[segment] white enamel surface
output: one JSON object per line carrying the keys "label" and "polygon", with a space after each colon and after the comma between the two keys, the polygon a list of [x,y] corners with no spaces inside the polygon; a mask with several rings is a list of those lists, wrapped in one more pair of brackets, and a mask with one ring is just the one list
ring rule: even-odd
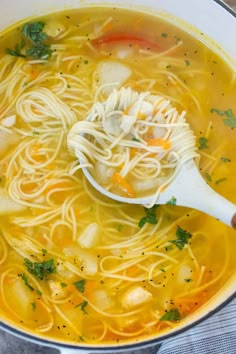
{"label": "white enamel surface", "polygon": [[[135,8],[137,6],[141,6],[146,11],[167,13],[170,18],[174,21],[173,15],[182,20],[184,22],[175,22],[183,27],[185,22],[197,28],[198,32],[194,31],[192,27],[188,25],[187,30],[194,33],[203,40],[207,41],[207,36],[218,44],[218,50],[223,54],[225,52],[232,64],[236,62],[236,48],[235,44],[236,22],[235,18],[218,4],[212,0],[124,0],[119,2],[121,7]],[[81,6],[85,6],[91,3],[96,4],[100,4],[101,0],[86,1],[86,0],[8,0],[0,0],[0,30],[16,22],[28,17],[44,14],[68,8],[75,8]],[[216,297],[194,314],[186,319],[182,326],[176,329],[170,331],[167,333],[174,333],[180,329],[190,325],[213,311],[235,292],[236,286],[236,278],[229,280],[229,282]],[[99,350],[94,347],[94,349],[84,350],[61,349],[61,353],[66,354],[70,354],[98,352],[103,352],[101,346]],[[107,0],[105,3],[111,6],[117,6],[118,1]],[[116,350],[121,351],[121,348],[114,346],[113,352]],[[55,347],[60,348],[60,342],[54,344]],[[156,338],[160,340],[164,337],[159,334]],[[17,335],[24,338],[23,331]],[[36,343],[40,341],[40,337],[35,337]],[[146,341],[142,341],[142,346],[147,345]],[[204,32],[204,37],[199,33]],[[208,45],[212,45],[211,41]],[[30,341],[34,341],[31,337]]]}

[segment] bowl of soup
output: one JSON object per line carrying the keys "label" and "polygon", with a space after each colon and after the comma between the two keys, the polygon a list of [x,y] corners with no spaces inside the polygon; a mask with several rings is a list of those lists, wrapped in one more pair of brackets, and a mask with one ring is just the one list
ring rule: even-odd
{"label": "bowl of soup", "polygon": [[[198,211],[176,206],[176,199],[174,195],[166,205],[149,208],[112,201],[92,188],[83,175],[78,159],[68,150],[67,137],[76,122],[83,121],[95,102],[103,102],[114,88],[130,88],[138,93],[146,92],[162,96],[180,112],[185,111],[187,120],[196,137],[200,172],[210,186],[217,192],[235,203],[236,189],[234,178],[236,169],[235,148],[236,109],[235,96],[236,89],[235,70],[236,49],[231,35],[236,29],[235,14],[222,3],[211,1],[174,1],[128,1],[124,4],[116,1],[56,1],[41,1],[36,3],[26,0],[19,2],[11,0],[0,5],[0,79],[0,274],[1,328],[25,339],[64,350],[70,349],[93,352],[118,351],[149,346],[174,336],[202,320],[227,303],[235,295],[236,245],[235,231],[217,220]],[[129,183],[117,177],[115,186],[124,193],[129,193]],[[101,169],[96,172],[101,180],[112,178],[112,172]]]}

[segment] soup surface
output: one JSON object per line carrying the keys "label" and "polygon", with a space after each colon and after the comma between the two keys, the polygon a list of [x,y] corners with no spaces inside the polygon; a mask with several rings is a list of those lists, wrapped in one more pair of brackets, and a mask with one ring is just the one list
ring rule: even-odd
{"label": "soup surface", "polygon": [[174,195],[167,205],[154,207],[150,209],[118,203],[103,197],[88,184],[82,174],[78,160],[67,149],[67,136],[74,123],[84,120],[95,101],[103,102],[113,88],[129,87],[138,92],[148,91],[166,98],[180,111],[187,111],[186,118],[196,136],[202,174],[212,188],[236,203],[236,185],[234,181],[236,169],[236,130],[235,73],[211,50],[188,34],[157,17],[115,8],[86,8],[75,11],[68,11],[33,20],[27,24],[16,26],[3,33],[0,40],[0,278],[1,319],[40,336],[77,343],[115,343],[154,337],[158,333],[180,325],[184,319],[208,301],[236,271],[236,242],[235,231],[206,215],[196,211],[175,207],[176,200]]}

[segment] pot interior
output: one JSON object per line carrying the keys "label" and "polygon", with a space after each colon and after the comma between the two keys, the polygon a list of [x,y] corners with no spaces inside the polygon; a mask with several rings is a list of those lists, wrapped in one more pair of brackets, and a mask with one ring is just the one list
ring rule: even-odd
{"label": "pot interior", "polygon": [[[99,1],[63,1],[61,0],[57,1],[56,8],[53,0],[42,1],[34,3],[26,0],[19,2],[12,1],[4,1],[1,6],[2,10],[0,14],[0,25],[2,29],[20,20],[19,26],[21,26],[22,19],[47,14],[52,12],[59,11],[81,7],[85,9],[88,6],[109,6],[111,10],[115,7],[118,8],[125,8],[148,14],[155,14],[158,18],[162,18],[167,22],[175,24],[178,28],[183,29],[188,33],[192,35],[210,48],[216,56],[219,55],[227,64],[231,66],[231,71],[235,67],[236,49],[231,35],[226,36],[225,33],[235,33],[236,27],[235,17],[220,4],[214,1],[206,0],[195,3],[191,3],[186,0],[179,1],[177,8],[175,0],[161,1],[147,1],[145,2],[140,0],[134,1],[125,4],[112,1],[107,1],[104,5]],[[147,346],[175,335],[197,323],[201,320],[213,313],[233,297],[235,293],[235,286],[236,282],[235,273],[231,270],[235,268],[235,263],[232,259],[232,254],[229,263],[232,264],[232,269],[228,266],[227,270],[229,277],[228,281],[224,281],[214,294],[212,293],[205,303],[175,326],[166,328],[156,334],[147,334],[139,338],[139,336],[122,341],[118,340],[116,342],[108,341],[101,344],[93,343],[86,344],[82,339],[75,347],[91,350],[101,351],[118,350],[130,348]],[[74,344],[66,339],[60,339],[60,335],[56,340],[38,333],[29,330],[26,338],[40,342],[46,345],[65,346],[70,348],[74,348]],[[3,316],[2,324],[3,328],[11,332],[20,336],[24,336],[25,329],[23,329],[21,325],[17,326],[14,321]],[[226,164],[216,172],[217,178],[215,178],[213,187],[217,189],[220,179],[226,179],[224,175],[218,175],[224,168],[227,163],[228,157],[216,155],[216,157]],[[229,243],[233,237],[233,231],[221,225],[218,228],[218,240],[222,234],[222,239],[230,238],[230,241],[223,241]],[[208,217],[199,216],[199,219],[194,219],[193,224],[196,226],[198,222],[205,224],[205,222],[211,224]],[[69,258],[75,256],[72,250],[68,247],[67,252],[63,255]],[[183,58],[183,63],[185,63],[185,69],[192,65],[191,60]],[[80,304],[76,304],[83,310],[81,305],[87,306],[89,302],[85,299]],[[229,191],[225,192],[223,188],[219,188],[219,193],[222,193],[229,197]],[[190,275],[184,281],[183,286],[186,291],[185,283],[191,283]],[[199,232],[192,228],[195,233],[204,239],[204,232]],[[173,217],[175,221],[177,218],[171,208],[169,212]],[[123,258],[122,254],[116,255],[115,249],[112,256]],[[228,94],[230,98],[235,87],[233,82],[232,89]],[[29,225],[21,220],[21,225],[27,228]],[[82,259],[87,251],[82,250],[80,255]],[[85,65],[90,64],[86,58],[81,65]],[[163,31],[162,41],[168,35]],[[77,283],[83,296],[82,285]],[[224,139],[227,140],[228,132],[223,134]],[[209,12],[214,20],[215,21],[209,21]],[[224,106],[225,112],[228,112],[229,106]],[[232,241],[232,248],[236,247],[235,241]],[[222,108],[218,106],[213,108],[218,111]],[[207,168],[204,174],[210,176]],[[202,268],[205,272],[205,264],[202,262]],[[68,83],[66,88],[69,89],[72,84]],[[186,222],[186,225],[191,228],[191,223]],[[217,145],[217,138],[214,138],[214,144]],[[218,135],[221,128],[220,125],[217,129]],[[42,256],[49,260],[46,255],[48,251]],[[195,123],[194,127],[196,132],[197,123]],[[19,270],[21,277],[24,272]],[[33,281],[31,274],[29,280]],[[201,134],[197,137],[201,140]],[[223,256],[219,252],[219,258]],[[219,23],[223,24],[220,26],[216,25]],[[224,34],[221,29],[224,27]],[[60,96],[60,89],[57,94]],[[130,210],[135,214],[134,209]],[[34,129],[38,125],[33,125]],[[169,239],[165,240],[168,244]],[[229,138],[232,139],[232,133]],[[185,227],[185,221],[182,226]],[[216,266],[216,272],[219,271]],[[87,314],[85,309],[84,315]],[[167,244],[167,248],[171,245]],[[211,235],[212,239],[215,236]],[[31,100],[33,96],[28,99]],[[217,225],[215,222],[215,229]],[[95,292],[96,286],[93,290]],[[8,272],[8,269],[4,271]]]}

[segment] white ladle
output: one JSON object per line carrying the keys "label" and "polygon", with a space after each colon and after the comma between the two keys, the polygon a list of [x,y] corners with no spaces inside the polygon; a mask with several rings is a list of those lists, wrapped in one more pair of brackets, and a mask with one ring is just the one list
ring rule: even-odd
{"label": "white ladle", "polygon": [[[172,197],[176,197],[176,205],[188,207],[199,210],[221,221],[227,225],[236,228],[236,205],[235,205],[217,193],[211,188],[210,188],[201,175],[194,161],[191,160],[183,164],[174,180],[160,195],[158,199],[158,204],[166,204]],[[88,181],[92,184],[94,188],[104,195],[120,202],[132,204],[147,205],[151,203],[153,199],[153,195],[145,198],[128,198],[117,195],[108,191],[96,182],[90,173],[87,168],[83,167],[82,169]]]}

